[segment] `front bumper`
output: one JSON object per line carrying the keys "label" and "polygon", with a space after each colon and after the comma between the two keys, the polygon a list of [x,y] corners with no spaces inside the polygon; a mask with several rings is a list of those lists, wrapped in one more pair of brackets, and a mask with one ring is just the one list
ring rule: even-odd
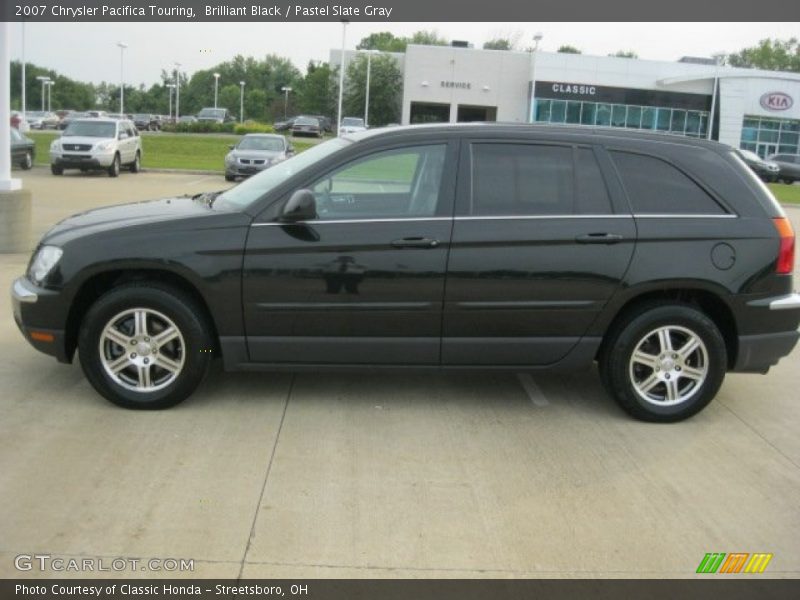
{"label": "front bumper", "polygon": [[232,176],[243,177],[247,177],[267,169],[272,165],[271,163],[258,165],[242,165],[238,163],[226,165],[226,174]]}
{"label": "front bumper", "polygon": [[[51,323],[47,322],[54,314],[61,311],[56,309],[61,303],[59,293],[37,287],[25,277],[20,277],[13,282],[11,289],[11,297],[14,320],[23,335],[34,348],[46,354],[53,356],[60,362],[70,363],[71,358],[68,354],[66,346],[66,338],[64,328],[53,328]],[[47,326],[39,326],[40,322]]]}
{"label": "front bumper", "polygon": [[98,169],[110,167],[115,157],[115,152],[105,153],[93,153],[87,152],[83,153],[77,152],[73,154],[50,152],[50,164],[64,168],[81,168]]}

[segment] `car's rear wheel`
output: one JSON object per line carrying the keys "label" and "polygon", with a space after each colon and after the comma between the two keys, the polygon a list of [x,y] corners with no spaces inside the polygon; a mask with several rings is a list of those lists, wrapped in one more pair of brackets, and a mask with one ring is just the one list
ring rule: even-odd
{"label": "car's rear wheel", "polygon": [[81,364],[87,379],[102,396],[122,407],[140,409],[160,409],[176,405],[189,396],[204,378],[212,356],[212,341],[208,326],[202,317],[203,312],[191,298],[176,288],[154,283],[136,283],[115,288],[96,301],[83,319],[79,337],[79,352]]}
{"label": "car's rear wheel", "polygon": [[33,159],[31,151],[26,151],[26,152],[22,159],[20,163],[20,167],[24,170],[30,170],[33,165]]}
{"label": "car's rear wheel", "polygon": [[51,173],[58,176],[63,175],[63,168],[59,166],[53,165],[51,165]]}
{"label": "car's rear wheel", "polygon": [[120,158],[119,154],[115,154],[112,164],[108,167],[108,175],[111,177],[118,177],[120,170]]}
{"label": "car's rear wheel", "polygon": [[611,332],[600,361],[603,384],[622,408],[637,419],[658,422],[671,422],[688,418],[701,410],[714,398],[723,381],[727,365],[727,354],[724,339],[714,322],[694,306],[683,304],[649,304],[631,313]]}

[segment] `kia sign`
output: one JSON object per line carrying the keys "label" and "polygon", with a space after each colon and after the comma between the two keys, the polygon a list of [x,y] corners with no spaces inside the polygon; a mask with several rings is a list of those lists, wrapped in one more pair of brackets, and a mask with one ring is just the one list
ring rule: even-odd
{"label": "kia sign", "polygon": [[771,111],[782,111],[790,109],[793,105],[793,100],[791,96],[782,92],[770,92],[762,95],[760,99],[760,105],[765,109]]}

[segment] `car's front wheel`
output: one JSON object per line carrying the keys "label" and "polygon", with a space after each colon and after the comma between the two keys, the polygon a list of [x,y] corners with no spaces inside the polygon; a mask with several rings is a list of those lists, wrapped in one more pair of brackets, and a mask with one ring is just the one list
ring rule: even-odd
{"label": "car's front wheel", "polygon": [[630,314],[611,332],[600,360],[603,381],[607,389],[621,407],[634,417],[645,421],[670,422],[682,420],[699,412],[714,398],[723,381],[727,366],[727,354],[724,339],[714,322],[691,304],[646,304]]}
{"label": "car's front wheel", "polygon": [[134,161],[130,164],[129,169],[131,173],[139,173],[141,169],[141,156],[138,150],[135,155]]}
{"label": "car's front wheel", "polygon": [[101,395],[119,406],[138,409],[159,409],[174,406],[189,396],[203,379],[212,357],[212,341],[208,326],[202,316],[203,312],[191,298],[176,288],[155,283],[133,283],[114,288],[96,301],[84,317],[79,336],[79,352],[81,365],[88,380]]}
{"label": "car's front wheel", "polygon": [[116,154],[113,159],[112,163],[108,168],[108,175],[111,177],[117,177],[120,172],[120,158],[119,154]]}
{"label": "car's front wheel", "polygon": [[58,176],[63,175],[64,170],[63,169],[63,168],[54,164],[51,164],[51,173]]}
{"label": "car's front wheel", "polygon": [[33,159],[31,151],[27,151],[20,162],[20,167],[24,170],[30,170],[33,165]]}

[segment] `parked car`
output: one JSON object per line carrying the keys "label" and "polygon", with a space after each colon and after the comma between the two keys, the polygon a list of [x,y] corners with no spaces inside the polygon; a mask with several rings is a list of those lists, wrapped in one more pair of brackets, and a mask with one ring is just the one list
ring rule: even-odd
{"label": "parked car", "polygon": [[149,114],[136,114],[132,115],[133,124],[141,131],[159,131],[161,125],[159,117],[157,115]]}
{"label": "parked car", "polygon": [[12,127],[10,130],[10,141],[11,162],[24,170],[28,170],[32,168],[35,157],[35,145],[34,141],[20,133],[18,129]]}
{"label": "parked car", "polygon": [[340,134],[347,134],[356,133],[367,129],[364,122],[364,119],[352,117],[343,117],[339,131]]}
{"label": "parked car", "polygon": [[90,118],[89,114],[84,112],[71,111],[62,117],[58,125],[58,129],[65,130],[73,120],[85,119]]}
{"label": "parked car", "polygon": [[198,118],[193,115],[183,115],[178,118],[178,123],[194,123],[198,122]]}
{"label": "parked car", "polygon": [[227,109],[223,108],[203,108],[197,115],[197,121],[204,122],[225,123],[234,121],[235,119]]}
{"label": "parked car", "polygon": [[46,111],[30,111],[26,113],[26,117],[31,129],[39,129],[39,130],[55,128],[59,122],[59,118],[54,113]]}
{"label": "parked car", "polygon": [[[86,112],[87,118],[109,118],[107,111],[97,110],[90,110]],[[120,115],[117,115],[117,119],[121,117]]]}
{"label": "parked car", "polygon": [[735,150],[739,156],[753,171],[760,178],[766,182],[774,182],[778,180],[780,173],[780,168],[778,164],[772,161],[762,159],[755,153],[751,151],[742,149]]}
{"label": "parked car", "polygon": [[482,124],[396,127],[335,138],[288,159],[226,191],[101,208],[64,219],[41,238],[26,274],[12,283],[13,313],[22,333],[35,348],[69,363],[77,350],[84,373],[96,390],[114,403],[131,408],[164,408],[184,400],[199,385],[213,356],[221,356],[227,369],[399,368],[585,369],[597,360],[602,382],[612,397],[636,419],[673,422],[696,414],[714,398],[727,371],[765,373],[796,345],[800,320],[800,294],[793,293],[794,232],[780,205],[728,146],[705,140],[607,129]]}
{"label": "parked car", "polygon": [[53,175],[62,175],[65,169],[78,169],[82,171],[97,170],[106,170],[110,177],[117,177],[122,167],[126,167],[133,173],[139,173],[142,154],[142,144],[137,130],[131,121],[106,118],[72,120],[60,138],[53,141],[50,147],[51,171]]}
{"label": "parked car", "polygon": [[294,122],[297,117],[291,117],[291,118],[276,122],[273,125],[273,130],[276,132],[287,131],[293,126]]}
{"label": "parked car", "polygon": [[308,115],[315,118],[319,121],[321,129],[325,132],[332,132],[332,123],[331,118],[320,115]]}
{"label": "parked car", "polygon": [[246,134],[237,144],[230,146],[230,151],[225,158],[225,181],[233,181],[238,177],[247,177],[270,167],[284,160],[294,153],[294,150],[283,135],[269,134]]}
{"label": "parked car", "polygon": [[779,175],[780,180],[785,183],[790,184],[796,181],[800,180],[800,155],[796,154],[777,154],[767,157],[768,160],[777,164],[780,170]]}
{"label": "parked car", "polygon": [[319,120],[312,117],[296,117],[290,129],[290,131],[292,136],[312,136],[321,138],[323,135]]}

